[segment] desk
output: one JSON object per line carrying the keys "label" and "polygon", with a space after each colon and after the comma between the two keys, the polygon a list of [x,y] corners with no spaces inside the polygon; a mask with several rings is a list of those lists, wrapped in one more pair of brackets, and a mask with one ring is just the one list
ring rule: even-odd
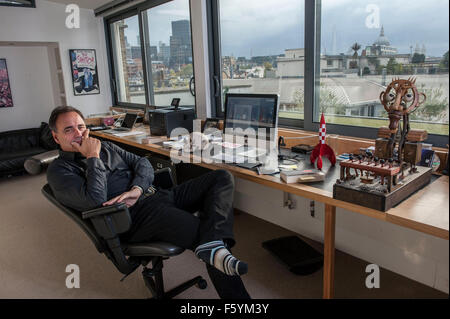
{"label": "desk", "polygon": [[[226,164],[216,163],[209,164],[201,162],[194,164],[213,170],[222,168],[230,171],[234,176],[289,193],[324,203],[325,207],[324,240],[324,263],[323,286],[323,298],[333,298],[334,286],[334,264],[336,211],[337,207],[382,220],[448,240],[449,236],[449,176],[442,176],[416,193],[396,207],[384,212],[379,211],[343,201],[334,199],[331,191],[306,184],[286,184],[277,177],[265,175],[259,175],[253,171]],[[119,137],[99,131],[91,132],[91,135],[114,141],[159,154],[170,157],[170,150],[156,144],[142,144],[141,139],[148,137],[149,127],[138,128],[147,134]],[[167,140],[165,136],[160,139]]]}

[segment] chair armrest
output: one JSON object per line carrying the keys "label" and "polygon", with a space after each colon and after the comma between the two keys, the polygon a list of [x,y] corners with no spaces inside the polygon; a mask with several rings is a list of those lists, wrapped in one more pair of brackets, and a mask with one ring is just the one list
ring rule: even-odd
{"label": "chair armrest", "polygon": [[131,217],[127,206],[123,203],[113,205],[99,208],[83,212],[82,214],[82,218],[91,220],[95,229],[99,235],[105,239],[109,239],[117,237],[117,235],[128,231],[131,226]]}
{"label": "chair armrest", "polygon": [[98,208],[83,212],[82,213],[82,218],[85,219],[91,218],[107,214],[111,214],[122,211],[123,210],[128,210],[126,204],[122,203],[118,203],[118,204],[111,205]]}
{"label": "chair armrest", "polygon": [[82,215],[82,219],[90,219],[98,235],[105,239],[112,256],[106,254],[113,262],[119,270],[122,273],[127,275],[133,272],[139,265],[139,263],[127,258],[124,253],[118,234],[123,233],[129,230],[132,222],[128,207],[123,203],[112,205],[99,208],[83,212]]}
{"label": "chair armrest", "polygon": [[171,169],[169,167],[165,167],[154,172],[155,176],[153,184],[156,188],[157,187],[164,189],[169,189],[176,185],[175,184],[175,183]]}

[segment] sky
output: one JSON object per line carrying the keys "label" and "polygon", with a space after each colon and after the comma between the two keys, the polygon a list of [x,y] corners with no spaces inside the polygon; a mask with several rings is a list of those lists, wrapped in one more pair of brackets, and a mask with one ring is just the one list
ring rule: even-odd
{"label": "sky", "polygon": [[[359,1],[343,0],[322,0],[323,5],[322,14],[322,39],[321,44],[323,53],[325,47],[328,53],[332,48],[332,39],[333,29],[336,29],[336,43],[338,53],[346,53],[352,43],[357,42],[361,44],[363,48],[373,43],[379,37],[381,26],[383,25],[386,37],[389,39],[391,46],[396,47],[399,53],[410,53],[410,46],[425,45],[427,56],[441,56],[449,50],[449,0],[411,0],[407,1],[399,0],[369,0]],[[367,5],[373,5],[379,13],[379,28],[365,22],[371,16],[375,13]]]}
{"label": "sky", "polygon": [[[321,53],[347,53],[354,42],[358,42],[364,48],[374,42],[380,34],[381,25],[384,26],[385,34],[392,46],[397,48],[399,53],[410,53],[410,46],[425,45],[427,56],[442,56],[449,48],[449,4],[448,0],[375,0],[322,0]],[[250,57],[254,56],[283,54],[285,49],[304,48],[304,0],[220,0],[221,51],[223,56],[229,55]],[[158,45],[159,40],[169,45],[169,38],[171,34],[171,20],[189,19],[189,0],[175,0],[149,10],[150,45]],[[137,17],[132,21],[128,21],[128,41],[133,45],[137,44],[136,36],[138,32]],[[333,30],[336,38],[336,52],[333,52]]]}
{"label": "sky", "polygon": [[[175,0],[150,9],[146,12],[148,17],[150,45],[158,46],[159,41],[161,41],[167,45],[169,44],[171,33],[171,21],[190,19],[189,4],[189,0]],[[137,36],[139,33],[138,20],[137,16],[125,20],[128,26],[125,32],[128,41],[132,46],[137,45]]]}

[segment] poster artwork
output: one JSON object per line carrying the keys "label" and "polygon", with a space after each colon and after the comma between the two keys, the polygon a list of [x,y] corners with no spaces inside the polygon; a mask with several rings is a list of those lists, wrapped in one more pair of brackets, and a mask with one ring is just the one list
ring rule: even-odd
{"label": "poster artwork", "polygon": [[94,49],[73,49],[69,51],[71,61],[72,75],[74,94],[75,96],[93,94],[99,94],[100,92],[98,78],[97,65],[96,54]]}
{"label": "poster artwork", "polygon": [[7,67],[6,63],[6,59],[0,59],[0,107],[12,107],[13,103],[10,85]]}

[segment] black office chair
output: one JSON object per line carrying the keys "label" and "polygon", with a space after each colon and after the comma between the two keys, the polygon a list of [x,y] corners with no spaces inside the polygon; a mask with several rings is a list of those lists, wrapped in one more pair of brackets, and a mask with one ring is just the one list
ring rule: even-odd
{"label": "black office chair", "polygon": [[[141,265],[143,266],[142,274],[146,285],[149,289],[155,299],[170,299],[194,285],[202,289],[207,288],[207,283],[200,275],[174,288],[167,292],[164,291],[164,287],[162,270],[163,266],[163,260],[181,254],[184,249],[169,243],[163,242],[154,242],[134,244],[129,244],[120,241],[119,234],[126,232],[131,227],[131,218],[127,206],[123,203],[82,212],[66,207],[57,201],[49,185],[47,184],[42,188],[42,192],[47,199],[60,209],[81,227],[94,244],[98,251],[106,255],[121,273],[125,275],[121,281],[134,271]],[[169,168],[165,168],[155,172],[155,179],[154,186],[162,188],[169,188],[174,185],[172,175]],[[147,264],[152,261],[152,268],[147,268]]]}

